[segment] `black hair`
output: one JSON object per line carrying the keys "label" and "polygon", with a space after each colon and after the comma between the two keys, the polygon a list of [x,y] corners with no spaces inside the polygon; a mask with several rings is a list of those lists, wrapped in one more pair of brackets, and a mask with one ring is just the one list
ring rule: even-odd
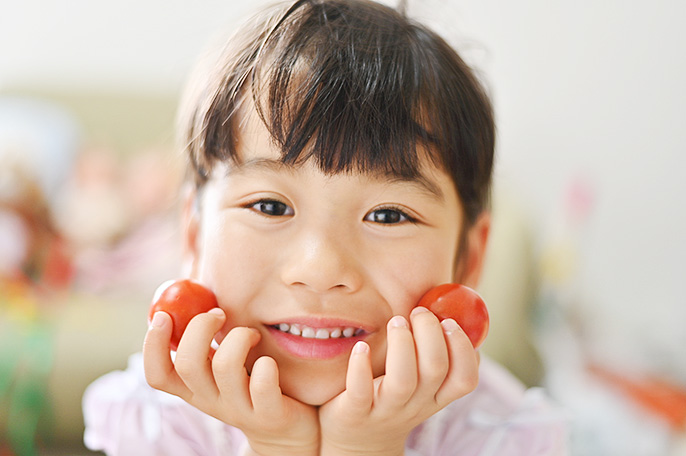
{"label": "black hair", "polygon": [[237,32],[218,58],[213,69],[204,73],[202,81],[181,112],[181,129],[196,184],[202,187],[216,161],[237,160],[237,146],[240,135],[240,105],[251,101],[282,154],[282,162],[296,165],[312,159],[327,173],[358,171],[386,174],[404,179],[418,177],[422,158],[426,157],[451,176],[461,201],[467,223],[473,223],[488,203],[493,162],[495,135],[492,109],[487,95],[471,70],[460,57],[440,36],[389,7],[367,0],[299,0],[284,8],[277,8]]}

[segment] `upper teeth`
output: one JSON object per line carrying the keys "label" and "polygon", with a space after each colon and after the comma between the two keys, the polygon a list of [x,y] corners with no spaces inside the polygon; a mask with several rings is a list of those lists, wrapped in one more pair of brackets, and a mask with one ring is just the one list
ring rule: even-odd
{"label": "upper teeth", "polygon": [[299,324],[294,324],[282,323],[276,326],[281,331],[306,338],[327,339],[331,338],[350,337],[361,333],[362,329],[351,327],[319,328],[315,328]]}

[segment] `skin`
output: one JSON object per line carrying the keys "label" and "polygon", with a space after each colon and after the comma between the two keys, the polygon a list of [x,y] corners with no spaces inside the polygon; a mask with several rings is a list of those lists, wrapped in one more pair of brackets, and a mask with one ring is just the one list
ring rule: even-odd
{"label": "skin", "polygon": [[[420,181],[399,181],[377,175],[354,173],[326,175],[311,161],[295,167],[278,164],[279,153],[253,112],[246,115],[241,129],[240,165],[219,165],[200,195],[190,195],[185,214],[185,233],[192,276],[209,286],[217,296],[220,308],[193,318],[180,343],[174,362],[168,350],[172,322],[164,312],[155,314],[143,349],[146,378],[153,387],[179,396],[201,410],[245,432],[253,454],[344,455],[361,454],[400,455],[410,430],[448,404],[474,390],[478,381],[478,355],[454,320],[439,321],[432,313],[414,306],[431,286],[456,280],[474,287],[478,281],[490,224],[486,213],[467,232],[467,247],[460,255],[460,274],[456,276],[455,257],[463,223],[460,202],[450,177],[442,171],[425,163]],[[278,344],[270,327],[281,322],[298,322],[305,318],[341,320],[364,331],[360,341],[345,352],[328,359],[310,359],[290,353]],[[221,344],[212,357],[210,345],[213,338]]]}

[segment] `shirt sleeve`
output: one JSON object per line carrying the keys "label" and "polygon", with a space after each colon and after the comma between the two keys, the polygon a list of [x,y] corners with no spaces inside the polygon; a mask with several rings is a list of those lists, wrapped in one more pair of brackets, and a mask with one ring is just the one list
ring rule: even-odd
{"label": "shirt sleeve", "polygon": [[114,371],[99,378],[86,389],[83,399],[83,408],[85,425],[84,442],[88,449],[102,451],[111,456],[128,455],[132,456],[181,455],[234,456],[242,453],[245,439],[237,429],[232,428],[194,408],[179,398],[151,388],[145,381],[142,364],[142,355],[138,353],[130,357],[127,369],[123,371]]}
{"label": "shirt sleeve", "polygon": [[459,454],[463,456],[568,456],[568,415],[552,404],[541,388],[526,389],[508,372],[492,361],[482,358],[480,373],[480,383],[475,391],[451,404],[414,430],[408,442],[408,454],[444,456]]}

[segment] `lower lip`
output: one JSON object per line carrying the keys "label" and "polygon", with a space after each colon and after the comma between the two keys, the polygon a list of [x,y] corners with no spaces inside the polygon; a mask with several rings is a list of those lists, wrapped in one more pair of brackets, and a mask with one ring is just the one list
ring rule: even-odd
{"label": "lower lip", "polygon": [[270,327],[268,330],[278,345],[287,352],[298,357],[310,359],[330,359],[349,352],[356,343],[364,338],[364,336],[358,336],[346,338],[333,338],[327,339],[305,338],[300,336],[296,336]]}

